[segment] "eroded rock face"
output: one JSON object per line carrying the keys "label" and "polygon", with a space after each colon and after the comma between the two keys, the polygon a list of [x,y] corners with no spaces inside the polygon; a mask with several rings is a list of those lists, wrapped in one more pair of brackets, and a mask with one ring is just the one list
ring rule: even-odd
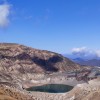
{"label": "eroded rock face", "polygon": [[40,73],[53,72],[57,72],[62,71],[62,72],[70,70],[80,69],[80,65],[74,63],[68,59],[63,57],[62,55],[55,53],[43,50],[39,50],[35,49],[20,45],[16,44],[11,44],[4,43],[0,44],[0,71],[5,71],[16,74],[22,73],[20,74],[33,73]]}

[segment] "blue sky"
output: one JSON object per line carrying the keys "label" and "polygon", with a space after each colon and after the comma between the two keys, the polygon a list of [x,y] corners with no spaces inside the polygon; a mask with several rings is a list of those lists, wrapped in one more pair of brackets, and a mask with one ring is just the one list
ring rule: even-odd
{"label": "blue sky", "polygon": [[[99,50],[100,48],[99,44],[100,42],[100,0],[0,0],[0,6],[2,6],[3,10],[0,10],[6,16],[2,16],[2,14],[0,14],[0,23],[0,42],[6,42],[23,44],[35,48],[47,50],[56,52],[64,54],[65,53],[69,52],[73,48],[79,48],[86,47],[95,50]],[[3,6],[6,5],[6,7]]]}

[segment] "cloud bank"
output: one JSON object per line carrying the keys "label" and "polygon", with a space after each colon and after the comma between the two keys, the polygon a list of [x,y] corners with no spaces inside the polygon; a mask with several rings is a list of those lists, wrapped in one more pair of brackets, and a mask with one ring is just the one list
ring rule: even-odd
{"label": "cloud bank", "polygon": [[80,48],[74,48],[71,50],[73,55],[75,55],[81,57],[89,57],[87,56],[94,57],[100,57],[100,50],[92,50],[86,47],[82,47]]}
{"label": "cloud bank", "polygon": [[10,22],[9,18],[11,5],[7,4],[1,4],[0,7],[0,27],[3,28],[1,27],[6,27],[9,23]]}

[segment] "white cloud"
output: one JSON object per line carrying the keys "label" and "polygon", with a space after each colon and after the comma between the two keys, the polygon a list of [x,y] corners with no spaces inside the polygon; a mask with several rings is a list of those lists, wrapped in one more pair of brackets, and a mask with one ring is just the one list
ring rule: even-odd
{"label": "white cloud", "polygon": [[95,53],[97,57],[100,57],[100,50],[96,50]]}
{"label": "white cloud", "polygon": [[85,56],[87,55],[87,53],[91,52],[87,49],[89,48],[83,47],[80,48],[73,48],[72,50],[72,54],[76,55]]}
{"label": "white cloud", "polygon": [[87,48],[86,47],[83,47],[79,48],[74,48],[73,47],[72,52],[80,52],[87,51]]}
{"label": "white cloud", "polygon": [[82,47],[78,48],[74,48],[71,50],[72,54],[80,57],[89,57],[87,56],[94,57],[100,57],[100,50],[92,50],[86,47]]}
{"label": "white cloud", "polygon": [[9,18],[11,5],[7,4],[1,4],[0,7],[0,27],[6,27],[9,23],[10,22]]}

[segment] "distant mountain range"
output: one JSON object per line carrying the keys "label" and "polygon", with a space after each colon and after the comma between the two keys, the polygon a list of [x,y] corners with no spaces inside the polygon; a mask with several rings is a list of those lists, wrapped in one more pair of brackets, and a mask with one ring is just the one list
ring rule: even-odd
{"label": "distant mountain range", "polygon": [[72,59],[73,61],[77,63],[82,65],[95,66],[100,66],[100,60],[99,59],[95,59],[85,60],[81,58],[75,58],[77,59]]}
{"label": "distant mountain range", "polygon": [[88,56],[86,57],[82,56],[84,57],[80,56],[82,57],[74,55],[70,54],[71,55],[65,55],[63,56],[67,57],[73,61],[81,65],[94,66],[100,66],[100,58],[98,57],[93,56],[95,57],[92,56]]}

